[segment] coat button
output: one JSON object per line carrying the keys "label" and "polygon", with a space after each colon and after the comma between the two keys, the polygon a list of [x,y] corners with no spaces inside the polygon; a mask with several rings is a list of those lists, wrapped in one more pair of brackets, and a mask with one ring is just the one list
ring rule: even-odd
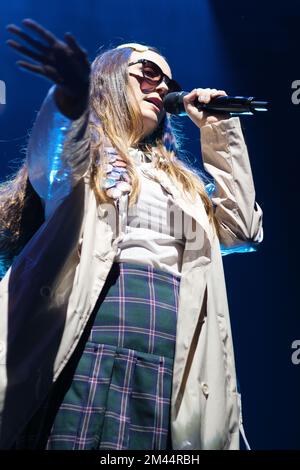
{"label": "coat button", "polygon": [[202,382],[201,384],[201,388],[204,395],[207,397],[209,393],[209,388],[207,383]]}
{"label": "coat button", "polygon": [[96,257],[99,260],[103,262],[105,262],[109,259],[108,256],[104,255],[101,255],[103,254],[97,252],[96,250],[93,254],[95,258]]}
{"label": "coat button", "polygon": [[49,298],[51,295],[51,290],[49,286],[42,286],[40,289],[40,296],[43,297]]}
{"label": "coat button", "polygon": [[189,345],[189,338],[186,336],[184,339],[184,343],[183,344],[185,349],[188,349]]}
{"label": "coat button", "polygon": [[0,341],[0,353],[4,351],[4,342],[2,341]]}

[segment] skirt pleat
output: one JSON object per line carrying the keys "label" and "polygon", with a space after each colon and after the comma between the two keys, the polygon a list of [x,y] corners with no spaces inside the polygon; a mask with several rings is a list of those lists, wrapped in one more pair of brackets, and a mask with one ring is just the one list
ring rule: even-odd
{"label": "skirt pleat", "polygon": [[66,390],[57,407],[46,443],[46,449],[136,449],[159,450],[171,448],[170,431],[170,408],[173,364],[175,351],[176,329],[180,278],[149,266],[130,263],[114,263],[99,299],[92,317],[93,321],[79,359],[77,354],[76,364]]}

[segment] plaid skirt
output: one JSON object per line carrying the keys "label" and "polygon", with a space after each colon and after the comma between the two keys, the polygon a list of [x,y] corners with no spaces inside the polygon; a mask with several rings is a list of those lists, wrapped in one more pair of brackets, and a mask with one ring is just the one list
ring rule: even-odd
{"label": "plaid skirt", "polygon": [[45,423],[39,433],[44,441],[46,449],[115,449],[142,449],[153,450],[172,449],[170,431],[170,406],[173,364],[175,347],[178,295],[180,278],[171,274],[148,266],[129,263],[114,263],[105,284],[95,308],[85,337],[56,383],[52,395],[44,407]]}

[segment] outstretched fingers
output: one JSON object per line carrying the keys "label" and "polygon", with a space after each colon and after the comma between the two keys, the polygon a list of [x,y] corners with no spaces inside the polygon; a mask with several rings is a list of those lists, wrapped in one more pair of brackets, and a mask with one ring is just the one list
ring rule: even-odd
{"label": "outstretched fingers", "polygon": [[24,46],[13,40],[10,39],[5,42],[9,45],[9,46],[16,50],[21,54],[42,63],[45,61],[45,56],[44,56],[33,51]]}
{"label": "outstretched fingers", "polygon": [[7,40],[7,44],[20,54],[26,57],[26,59],[18,61],[17,65],[21,68],[35,74],[41,75],[60,85],[67,94],[81,97],[87,93],[89,85],[90,65],[86,51],[82,49],[71,33],[66,33],[63,41],[59,39],[53,34],[35,21],[30,19],[25,19],[21,23],[32,31],[28,33],[24,28],[11,24],[6,28],[16,36],[16,40],[12,39]]}
{"label": "outstretched fingers", "polygon": [[42,38],[46,40],[51,47],[56,41],[57,43],[58,39],[49,31],[43,27],[38,23],[35,21],[31,19],[25,19],[21,21],[25,26],[29,28],[39,34]]}
{"label": "outstretched fingers", "polygon": [[17,64],[22,68],[50,79],[56,83],[57,84],[62,85],[63,83],[63,79],[62,79],[54,68],[48,65],[42,66],[44,65],[37,65],[29,63],[25,61],[17,61]]}
{"label": "outstretched fingers", "polygon": [[73,51],[84,56],[87,54],[87,51],[81,47],[79,45],[72,34],[70,33],[65,33],[64,36],[64,38],[66,42]]}
{"label": "outstretched fingers", "polygon": [[39,51],[44,52],[48,49],[45,45],[35,39],[34,39],[17,26],[13,24],[9,24],[7,27],[7,30],[14,34],[15,34],[32,46],[39,50]]}

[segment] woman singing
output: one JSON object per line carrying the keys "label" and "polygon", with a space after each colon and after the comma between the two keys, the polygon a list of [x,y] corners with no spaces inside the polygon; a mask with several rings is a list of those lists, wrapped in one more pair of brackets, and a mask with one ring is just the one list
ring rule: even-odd
{"label": "woman singing", "polygon": [[90,449],[238,449],[242,424],[221,252],[253,251],[262,239],[262,210],[256,202],[249,158],[238,118],[227,115],[209,115],[192,105],[196,98],[205,103],[226,92],[220,90],[196,88],[183,98],[186,113],[200,130],[203,165],[214,181],[214,191],[208,191],[204,174],[194,170],[185,162],[170,115],[164,111],[162,100],[167,93],[180,90],[164,57],[154,48],[138,44],[125,44],[99,54],[90,67],[86,53],[69,33],[61,41],[33,20],[23,20],[24,29],[11,24],[7,29],[17,37],[7,43],[30,61],[18,61],[21,68],[50,79],[53,84],[39,112],[29,139],[26,160],[14,179],[2,185],[0,192],[1,248],[8,269],[0,284],[1,319],[0,324],[0,376],[1,448]]}

